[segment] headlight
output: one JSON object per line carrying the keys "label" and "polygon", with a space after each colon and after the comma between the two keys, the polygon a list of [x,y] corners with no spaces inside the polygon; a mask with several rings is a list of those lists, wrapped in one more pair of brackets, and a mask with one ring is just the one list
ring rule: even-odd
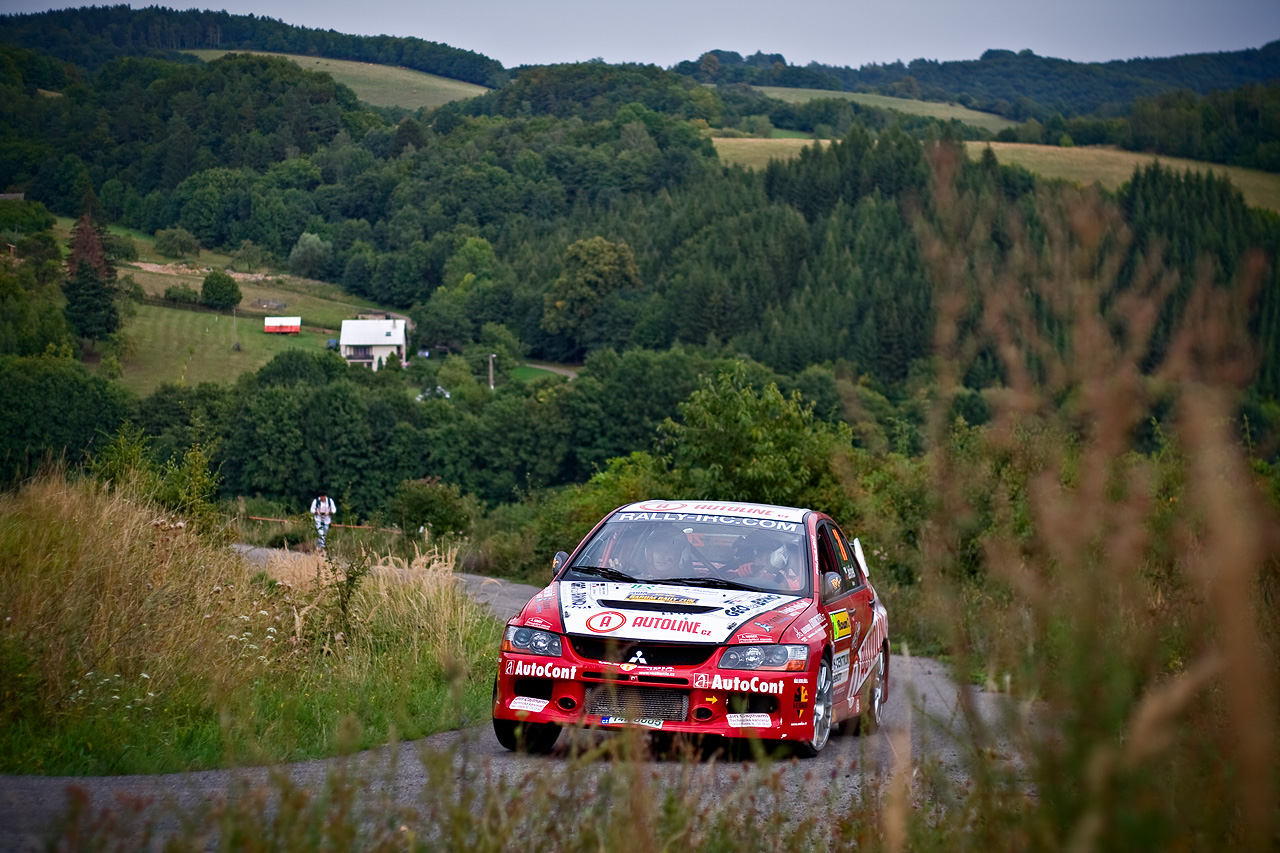
{"label": "headlight", "polygon": [[502,647],[504,651],[546,656],[558,657],[562,655],[562,647],[560,637],[553,633],[524,627],[508,626]]}
{"label": "headlight", "polygon": [[802,671],[806,668],[809,649],[807,645],[742,645],[729,647],[722,655],[719,664],[721,669]]}

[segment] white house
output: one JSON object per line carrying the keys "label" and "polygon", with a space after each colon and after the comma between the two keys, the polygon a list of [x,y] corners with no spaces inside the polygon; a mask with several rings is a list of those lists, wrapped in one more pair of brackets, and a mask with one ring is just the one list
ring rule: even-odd
{"label": "white house", "polygon": [[340,352],[350,364],[363,364],[374,370],[393,357],[399,359],[402,365],[406,360],[405,320],[399,319],[381,320],[344,320],[341,327]]}

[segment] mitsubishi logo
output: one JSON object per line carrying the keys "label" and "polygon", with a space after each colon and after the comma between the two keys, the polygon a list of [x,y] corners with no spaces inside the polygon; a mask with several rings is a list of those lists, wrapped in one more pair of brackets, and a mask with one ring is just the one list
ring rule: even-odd
{"label": "mitsubishi logo", "polygon": [[642,649],[637,649],[630,658],[627,663],[646,665],[648,665]]}

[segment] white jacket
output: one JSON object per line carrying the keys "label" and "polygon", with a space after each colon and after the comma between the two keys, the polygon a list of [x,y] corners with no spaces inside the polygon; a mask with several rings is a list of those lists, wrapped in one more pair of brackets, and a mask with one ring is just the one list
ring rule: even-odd
{"label": "white jacket", "polygon": [[331,497],[320,498],[318,497],[311,502],[310,513],[327,520],[332,514],[336,512],[336,505]]}

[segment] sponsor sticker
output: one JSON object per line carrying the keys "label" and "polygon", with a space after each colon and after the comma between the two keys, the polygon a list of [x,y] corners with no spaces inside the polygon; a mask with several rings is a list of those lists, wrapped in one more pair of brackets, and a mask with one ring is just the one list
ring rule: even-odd
{"label": "sponsor sticker", "polygon": [[727,714],[726,719],[729,726],[737,728],[768,728],[772,726],[772,718],[767,714]]}
{"label": "sponsor sticker", "polygon": [[751,692],[778,695],[782,695],[785,687],[785,681],[768,681],[756,676],[751,677],[739,676],[723,676],[716,674],[708,679],[706,675],[699,675],[695,681],[695,687],[713,690],[722,690],[736,692]]}
{"label": "sponsor sticker", "polygon": [[848,681],[850,670],[850,652],[846,650],[834,656],[833,663],[833,684],[837,686],[841,685]]}
{"label": "sponsor sticker", "polygon": [[726,515],[715,515],[659,510],[642,507],[640,512],[622,512],[613,517],[612,521],[631,522],[673,521],[687,523],[707,523],[732,526],[756,527],[794,533],[801,527],[797,523],[777,520],[771,518],[741,517]]}
{"label": "sponsor sticker", "polygon": [[637,718],[633,719],[622,717],[601,717],[601,724],[606,725],[636,725],[654,729],[659,729],[663,728],[664,720],[653,718]]}
{"label": "sponsor sticker", "polygon": [[801,685],[796,687],[793,696],[793,708],[798,716],[802,716],[807,707],[809,698],[809,692],[806,686]]}
{"label": "sponsor sticker", "polygon": [[625,615],[617,611],[603,611],[594,614],[586,620],[586,627],[590,630],[597,633],[607,633],[612,632],[626,625],[627,620]]}
{"label": "sponsor sticker", "polygon": [[510,699],[509,708],[513,710],[518,710],[534,712],[540,712],[549,704],[549,700],[521,696]]}
{"label": "sponsor sticker", "polygon": [[839,610],[830,614],[830,618],[833,631],[833,640],[837,641],[850,636],[851,632],[850,619],[846,610]]}
{"label": "sponsor sticker", "polygon": [[570,585],[570,602],[569,606],[574,609],[591,607],[588,601],[586,583],[576,582]]}
{"label": "sponsor sticker", "polygon": [[816,638],[825,632],[825,620],[821,613],[814,615],[811,619],[797,630],[797,635],[800,640],[806,642]]}
{"label": "sponsor sticker", "polygon": [[[631,622],[633,628],[649,628],[679,633],[698,634],[710,634],[710,630],[703,630],[701,622],[678,618],[659,616],[633,616]],[[602,633],[615,630],[615,627],[593,627],[592,621],[608,613],[613,613],[625,620],[623,616],[615,611],[607,611],[603,614],[597,614],[587,620],[587,626],[592,630]]]}
{"label": "sponsor sticker", "polygon": [[735,637],[734,642],[739,644],[752,643],[768,643],[772,642],[772,637],[768,635],[757,634],[753,633],[740,633]]}
{"label": "sponsor sticker", "polygon": [[657,603],[687,605],[692,605],[697,604],[696,599],[686,596],[673,594],[655,593],[633,593],[626,596],[625,601],[653,602]]}
{"label": "sponsor sticker", "polygon": [[694,684],[695,687],[701,689],[705,689],[709,687],[710,681],[710,677],[704,673],[700,673],[695,677]]}
{"label": "sponsor sticker", "polygon": [[532,617],[534,618],[527,619],[525,624],[529,626],[547,629],[552,627],[551,623],[539,617]]}
{"label": "sponsor sticker", "polygon": [[505,674],[517,676],[529,676],[571,680],[576,676],[576,666],[559,666],[549,663],[538,663],[510,659],[506,661]]}
{"label": "sponsor sticker", "polygon": [[784,616],[794,616],[800,613],[809,605],[809,601],[805,599],[800,599],[789,604],[777,611]]}

